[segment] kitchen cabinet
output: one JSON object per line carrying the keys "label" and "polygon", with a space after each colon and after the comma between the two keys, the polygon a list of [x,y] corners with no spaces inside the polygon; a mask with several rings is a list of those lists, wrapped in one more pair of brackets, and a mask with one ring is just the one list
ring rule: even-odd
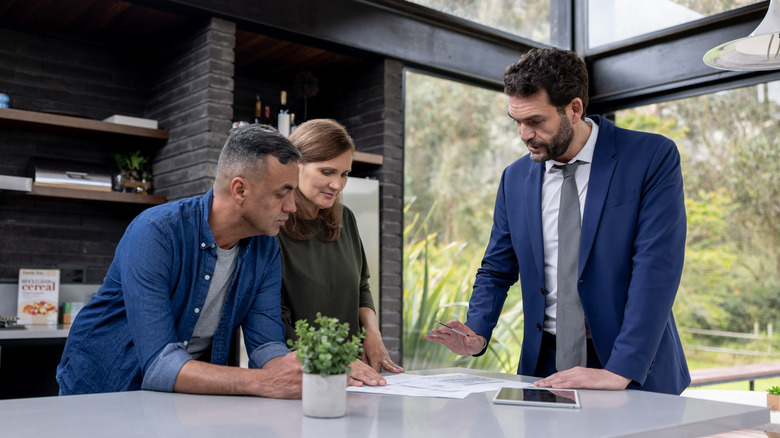
{"label": "kitchen cabinet", "polygon": [[69,326],[58,325],[54,326],[29,327],[20,330],[0,329],[0,399],[52,396],[58,394],[59,387],[55,380],[56,368],[59,363],[64,347]]}

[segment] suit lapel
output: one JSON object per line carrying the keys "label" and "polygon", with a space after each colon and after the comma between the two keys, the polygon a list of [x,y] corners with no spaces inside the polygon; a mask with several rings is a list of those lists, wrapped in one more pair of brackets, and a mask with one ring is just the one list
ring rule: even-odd
{"label": "suit lapel", "polygon": [[599,132],[593,155],[581,231],[581,236],[579,260],[579,275],[581,275],[593,245],[604,205],[617,162],[614,158],[615,153],[614,134],[614,125],[597,116],[591,116],[599,125]]}
{"label": "suit lapel", "polygon": [[544,280],[544,262],[543,239],[543,232],[541,206],[542,176],[543,164],[536,163],[532,163],[524,184],[525,190],[524,197],[527,224],[529,229],[528,234],[536,267],[540,278]]}

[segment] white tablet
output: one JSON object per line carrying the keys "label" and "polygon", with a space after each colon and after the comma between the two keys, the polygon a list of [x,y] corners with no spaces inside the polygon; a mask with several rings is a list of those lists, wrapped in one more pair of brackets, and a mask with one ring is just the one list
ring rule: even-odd
{"label": "white tablet", "polygon": [[580,407],[577,390],[568,389],[526,388],[518,388],[502,387],[496,394],[494,398],[494,403],[551,407],[576,408]]}

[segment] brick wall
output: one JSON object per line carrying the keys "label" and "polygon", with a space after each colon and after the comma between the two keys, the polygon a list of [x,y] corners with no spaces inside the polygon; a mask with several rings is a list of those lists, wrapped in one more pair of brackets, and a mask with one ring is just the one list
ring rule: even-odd
{"label": "brick wall", "polygon": [[[234,24],[220,19],[209,19],[191,35],[182,35],[181,40],[172,42],[151,60],[114,47],[0,29],[0,90],[11,96],[12,108],[46,112],[54,112],[100,120],[116,113],[158,119],[161,128],[170,128],[168,141],[162,149],[155,150],[160,145],[133,139],[51,134],[17,129],[0,128],[0,151],[5,158],[0,166],[0,175],[30,176],[28,168],[31,157],[75,160],[111,166],[113,152],[143,149],[154,154],[155,193],[174,199],[203,193],[211,187],[219,153],[231,124],[232,114]],[[0,282],[16,282],[21,267],[63,268],[63,281],[101,283],[113,257],[113,251],[130,220],[144,208],[120,204],[44,199],[14,194],[1,194],[0,199]]]}
{"label": "brick wall", "polygon": [[148,77],[142,67],[146,63],[135,54],[110,46],[58,38],[40,34],[19,32],[0,28],[0,90],[11,96],[11,107],[37,111],[61,113],[101,120],[113,114],[119,113],[144,117],[145,90]]}
{"label": "brick wall", "polygon": [[381,252],[382,275],[381,279],[382,301],[382,330],[386,345],[391,355],[398,363],[402,363],[402,322],[403,300],[402,267],[403,241],[403,134],[403,64],[397,61],[386,60],[383,75],[384,107],[382,118],[383,165],[377,173],[381,181],[382,195],[380,207],[381,219]]}
{"label": "brick wall", "polygon": [[180,42],[172,45],[162,53],[157,64],[161,66],[155,73],[148,106],[148,113],[165,127],[169,127],[169,140],[156,156],[154,167],[156,193],[166,196],[170,200],[202,194],[209,190],[213,183],[220,151],[225,142],[232,123],[233,111],[235,23],[212,17],[192,35],[185,35]]}
{"label": "brick wall", "polygon": [[[113,47],[8,30],[0,28],[0,91],[11,96],[11,108],[79,116],[101,120],[117,113],[143,117],[148,77],[143,69],[141,59]],[[37,198],[8,192],[0,195],[0,282],[17,282],[19,269],[33,267],[62,269],[63,281],[100,283],[113,257],[114,248],[130,220],[144,208],[138,206]],[[110,166],[113,152],[156,146],[120,137],[101,137],[53,134],[0,126],[0,175],[31,176],[28,167],[32,157],[67,159]]]}

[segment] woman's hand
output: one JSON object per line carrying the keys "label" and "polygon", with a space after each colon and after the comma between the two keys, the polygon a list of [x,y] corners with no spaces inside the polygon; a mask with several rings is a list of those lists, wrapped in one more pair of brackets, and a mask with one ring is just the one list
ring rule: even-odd
{"label": "woman's hand", "polygon": [[363,343],[363,352],[361,356],[362,361],[379,373],[382,369],[394,373],[400,373],[405,370],[393,362],[389,355],[383,342],[374,311],[373,309],[366,307],[360,307],[359,312],[359,318],[362,327],[366,329],[366,334]]}
{"label": "woman's hand", "polygon": [[348,375],[348,384],[351,386],[361,386],[365,385],[374,386],[383,386],[386,384],[386,380],[375,370],[361,360],[356,360],[348,366],[352,369]]}
{"label": "woman's hand", "polygon": [[363,352],[360,358],[372,368],[378,372],[382,369],[394,373],[400,373],[405,370],[393,362],[388,353],[381,338],[381,334],[377,331],[367,331],[363,343]]}

